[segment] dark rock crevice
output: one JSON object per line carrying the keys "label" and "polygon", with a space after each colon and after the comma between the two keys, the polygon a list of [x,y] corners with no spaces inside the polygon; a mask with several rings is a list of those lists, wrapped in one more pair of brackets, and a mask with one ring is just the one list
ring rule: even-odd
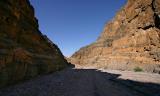
{"label": "dark rock crevice", "polygon": [[145,30],[155,27],[152,25],[147,25],[149,26],[142,27],[138,27],[138,29],[142,29]]}
{"label": "dark rock crevice", "polygon": [[155,20],[154,24],[155,22],[155,27],[159,29],[160,29],[160,15],[154,14],[154,22]]}
{"label": "dark rock crevice", "polygon": [[159,16],[157,11],[156,13],[156,5],[155,4],[156,0],[153,0],[152,3],[152,9],[154,13],[154,19],[155,27],[159,29],[160,29],[160,14]]}
{"label": "dark rock crevice", "polygon": [[136,15],[131,19],[127,22],[130,23],[140,15],[138,14]]}

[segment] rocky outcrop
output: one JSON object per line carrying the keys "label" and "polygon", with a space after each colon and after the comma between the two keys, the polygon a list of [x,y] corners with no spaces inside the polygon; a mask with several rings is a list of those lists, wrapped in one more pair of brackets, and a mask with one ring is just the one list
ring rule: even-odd
{"label": "rocky outcrop", "polygon": [[0,52],[0,87],[6,86],[6,85],[14,83],[18,81],[31,78],[41,74],[44,74],[56,71],[61,69],[65,67],[67,63],[60,51],[58,47],[54,44],[44,35],[39,31],[38,26],[38,22],[36,18],[34,16],[34,10],[32,6],[30,4],[28,0],[0,0]]}
{"label": "rocky outcrop", "polygon": [[104,30],[100,36],[97,40],[97,41],[87,46],[82,48],[74,54],[73,55],[70,59],[72,63],[81,65],[86,66],[94,66],[100,68],[118,69],[121,70],[133,70],[136,68],[140,68],[144,71],[153,72],[159,72],[160,74],[160,0],[128,0],[127,4],[123,7],[111,21],[107,23],[104,29]]}

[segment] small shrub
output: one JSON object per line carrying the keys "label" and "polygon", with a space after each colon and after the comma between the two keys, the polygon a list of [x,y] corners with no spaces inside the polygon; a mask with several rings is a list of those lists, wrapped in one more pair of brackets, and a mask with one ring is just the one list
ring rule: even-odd
{"label": "small shrub", "polygon": [[143,70],[143,69],[139,67],[135,67],[134,70],[136,72],[142,72]]}

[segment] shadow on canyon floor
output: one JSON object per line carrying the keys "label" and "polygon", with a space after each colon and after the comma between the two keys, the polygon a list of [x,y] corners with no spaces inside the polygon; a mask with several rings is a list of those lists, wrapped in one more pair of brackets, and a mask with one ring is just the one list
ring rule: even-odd
{"label": "shadow on canyon floor", "polygon": [[43,76],[38,77],[31,80],[26,81],[20,84],[14,85],[0,90],[0,96],[160,96],[160,84],[156,84],[150,83],[140,82],[129,80],[119,79],[120,74],[113,74],[105,72],[102,72],[98,70],[94,69],[76,69],[72,66],[61,71],[51,74]]}

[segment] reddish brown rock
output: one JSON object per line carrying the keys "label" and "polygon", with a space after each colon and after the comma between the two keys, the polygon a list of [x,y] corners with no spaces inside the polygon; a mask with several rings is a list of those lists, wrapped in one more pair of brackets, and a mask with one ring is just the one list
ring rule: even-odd
{"label": "reddish brown rock", "polygon": [[0,0],[0,87],[7,86],[5,85],[11,84],[24,79],[28,79],[36,76],[42,74],[53,72],[63,68],[67,65],[66,61],[63,56],[58,47],[54,44],[45,36],[40,32],[38,28],[38,24],[37,20],[34,16],[34,11],[32,6],[30,5],[29,0]]}
{"label": "reddish brown rock", "polygon": [[100,68],[118,69],[121,70],[133,70],[138,67],[140,67],[143,71],[154,72],[159,72],[160,74],[160,0],[128,0],[127,4],[122,8],[121,9],[113,19],[108,23],[106,25],[103,32],[97,40],[97,41],[87,46],[82,48],[78,51],[70,58],[72,63],[77,64],[84,66],[94,66]]}

